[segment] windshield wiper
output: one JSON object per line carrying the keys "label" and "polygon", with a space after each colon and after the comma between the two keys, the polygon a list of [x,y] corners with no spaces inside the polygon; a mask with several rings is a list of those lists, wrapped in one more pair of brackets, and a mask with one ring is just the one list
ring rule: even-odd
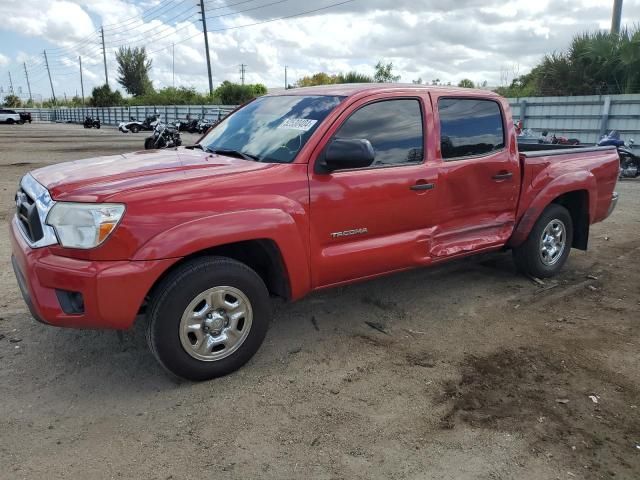
{"label": "windshield wiper", "polygon": [[235,156],[241,158],[245,160],[254,161],[260,162],[260,158],[258,156],[239,151],[240,150],[226,149],[212,149],[205,147],[204,149],[206,152],[223,155],[231,156]]}

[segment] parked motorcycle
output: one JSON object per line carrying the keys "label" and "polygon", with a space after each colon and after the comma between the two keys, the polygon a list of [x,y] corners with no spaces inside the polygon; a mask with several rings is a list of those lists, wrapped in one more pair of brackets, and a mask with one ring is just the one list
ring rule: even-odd
{"label": "parked motorcycle", "polygon": [[580,140],[576,138],[569,138],[561,136],[557,136],[554,133],[549,139],[548,135],[548,131],[543,131],[538,143],[544,144],[565,145],[571,145],[576,146],[580,144]]}
{"label": "parked motorcycle", "polygon": [[118,127],[121,132],[126,133],[130,132],[133,133],[137,133],[140,131],[152,131],[158,123],[158,117],[159,116],[155,115],[148,116],[143,122],[136,120],[134,117],[130,117],[130,122],[121,122]]}
{"label": "parked motorcycle", "polygon": [[219,123],[219,120],[212,120],[202,119],[198,121],[196,131],[197,133],[202,134],[206,132],[212,127]]}
{"label": "parked motorcycle", "polygon": [[617,148],[620,159],[620,178],[635,178],[640,176],[640,156],[633,152],[632,148],[634,144],[634,140],[630,139],[627,146],[624,140],[621,139],[618,131],[615,130],[602,137],[598,143],[598,146],[616,146]]}
{"label": "parked motorcycle", "polygon": [[188,118],[184,121],[180,121],[180,131],[186,131],[190,133],[195,133],[197,130],[198,119],[191,119],[187,117]]}
{"label": "parked motorcycle", "polygon": [[153,135],[145,139],[144,145],[145,149],[156,149],[177,147],[182,145],[181,137],[179,132],[180,128],[180,121],[173,124],[157,123],[155,126]]}
{"label": "parked motorcycle", "polygon": [[84,128],[93,128],[100,129],[101,125],[99,118],[94,119],[93,117],[87,116],[86,116],[83,123]]}

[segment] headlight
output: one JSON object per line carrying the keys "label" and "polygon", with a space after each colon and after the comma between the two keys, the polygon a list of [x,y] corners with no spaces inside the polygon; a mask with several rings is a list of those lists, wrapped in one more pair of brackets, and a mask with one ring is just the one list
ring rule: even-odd
{"label": "headlight", "polygon": [[93,248],[101,244],[117,226],[125,211],[125,206],[121,204],[111,204],[58,202],[53,207],[47,216],[46,223],[54,228],[60,242],[63,247],[83,249]]}

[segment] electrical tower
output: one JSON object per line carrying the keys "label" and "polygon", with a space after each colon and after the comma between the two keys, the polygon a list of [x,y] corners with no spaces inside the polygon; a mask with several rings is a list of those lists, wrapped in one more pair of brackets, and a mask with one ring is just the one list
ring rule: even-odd
{"label": "electrical tower", "polygon": [[246,69],[247,65],[245,64],[241,64],[240,67],[240,73],[241,85],[245,85],[245,81]]}
{"label": "electrical tower", "polygon": [[104,65],[105,77],[106,85],[109,86],[109,82],[108,75],[107,66],[106,51],[104,37],[104,30],[102,26],[101,27],[101,33],[102,45],[103,57]]}
{"label": "electrical tower", "polygon": [[52,93],[52,97],[54,104],[56,103],[56,99],[53,84],[52,82],[50,70],[47,57],[46,50],[43,51],[43,52],[45,60],[45,63],[48,74],[49,79]]}
{"label": "electrical tower", "polygon": [[613,11],[611,29],[611,33],[616,35],[620,33],[621,21],[622,8],[623,0],[614,0],[614,4]]}
{"label": "electrical tower", "polygon": [[206,22],[206,17],[204,5],[204,0],[200,0],[200,12],[202,16],[203,30],[205,45],[205,49],[207,64],[208,71],[209,93],[211,95],[213,95],[213,90],[212,75],[210,58],[209,49],[207,29]]}
{"label": "electrical tower", "polygon": [[26,62],[23,62],[24,70],[29,93],[29,100],[32,104],[33,102],[32,95],[30,85],[28,73],[26,65]]}

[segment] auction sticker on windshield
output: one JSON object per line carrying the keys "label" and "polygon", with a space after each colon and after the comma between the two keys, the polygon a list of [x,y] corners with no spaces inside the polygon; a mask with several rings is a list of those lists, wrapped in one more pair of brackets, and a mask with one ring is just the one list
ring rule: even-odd
{"label": "auction sticker on windshield", "polygon": [[310,119],[292,118],[286,118],[278,128],[289,129],[304,131],[309,131],[317,122],[317,120]]}

